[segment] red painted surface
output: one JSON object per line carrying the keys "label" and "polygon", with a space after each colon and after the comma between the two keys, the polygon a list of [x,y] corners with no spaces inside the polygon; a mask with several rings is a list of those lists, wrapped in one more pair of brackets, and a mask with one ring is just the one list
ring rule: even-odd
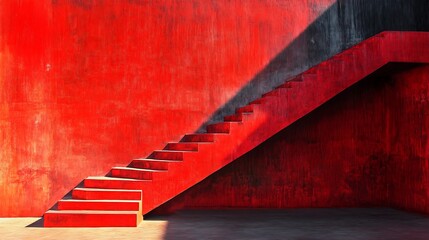
{"label": "red painted surface", "polygon": [[219,107],[232,97],[280,51],[292,41],[317,17],[332,4],[335,0],[294,0],[285,2],[269,1],[211,1],[203,4],[200,0],[190,1],[79,1],[51,0],[29,1],[4,0],[0,2],[0,200],[0,216],[39,216],[85,177],[105,174],[112,166],[127,164],[133,158],[147,155],[154,149],[161,149],[167,141],[179,140],[184,133],[193,132]]}
{"label": "red painted surface", "polygon": [[[148,4],[144,1],[38,1],[37,6],[31,0],[18,1],[1,1],[0,6],[1,30],[0,39],[0,141],[1,151],[0,184],[1,216],[19,216],[39,215],[86,176],[106,173],[112,166],[127,164],[134,156],[146,156],[151,150],[161,148],[168,141],[179,140],[182,133],[192,132],[220,106],[233,96],[281,50],[286,46],[334,1],[265,1],[212,2],[203,5],[198,1],[160,1]],[[419,36],[400,34],[391,38],[382,46],[370,43],[364,46],[364,51],[351,54],[357,58],[343,66],[340,56],[319,73],[327,79],[320,79],[305,75],[302,83],[291,91],[284,89],[268,94],[284,98],[262,99],[267,108],[255,107],[253,116],[234,115],[233,120],[243,120],[247,127],[243,130],[240,122],[213,127],[210,131],[231,131],[231,137],[213,135],[214,145],[199,144],[198,151],[183,160],[189,163],[185,169],[180,162],[168,160],[162,161],[135,160],[131,166],[165,170],[169,172],[153,174],[151,186],[145,181],[92,178],[85,179],[85,187],[145,189],[148,197],[143,206],[146,212],[191,186],[219,168],[246,152],[310,111],[371,71],[384,64],[388,54],[390,60],[424,61],[428,53],[423,48],[429,40]],[[416,197],[401,198],[398,192],[394,204],[408,208],[417,208],[425,202],[418,197],[426,190],[413,188]],[[340,83],[320,85],[324,81],[346,69],[348,74]],[[280,114],[284,105],[292,105],[285,120]],[[172,144],[177,150],[193,148],[187,145]],[[391,188],[400,191],[408,186],[404,183]],[[405,175],[401,178],[413,183],[427,175],[412,181]],[[189,136],[187,140],[197,141],[200,136]],[[404,139],[404,145],[416,142]],[[86,224],[97,220],[91,216]],[[401,205],[401,200],[407,200],[407,204]],[[404,157],[407,152],[398,152]],[[167,185],[176,179],[173,186]],[[268,118],[278,120],[271,123]]]}
{"label": "red painted surface", "polygon": [[[136,227],[142,221],[142,216],[140,212],[134,211],[83,211],[63,210],[62,215],[54,214],[45,214],[45,227],[56,227],[60,222],[63,226],[76,227]],[[48,211],[51,212],[56,212],[54,211]]]}
{"label": "red painted surface", "polygon": [[389,120],[387,136],[388,156],[390,164],[387,172],[387,176],[389,193],[389,202],[391,206],[401,208],[407,210],[429,213],[429,110],[429,67],[428,66],[394,75],[392,81],[396,91],[390,90],[391,97],[386,116]]}
{"label": "red painted surface", "polygon": [[429,126],[429,66],[392,64],[376,72],[277,134],[240,158],[154,211],[155,215],[169,213],[182,208],[284,208],[310,207],[395,207],[429,214],[429,140],[428,136]]}
{"label": "red painted surface", "polygon": [[[373,37],[301,74],[290,81],[297,82],[292,89],[289,84],[281,85],[270,94],[265,94],[257,104],[251,104],[237,109],[235,115],[241,120],[227,121],[206,127],[211,132],[185,135],[180,142],[193,144],[198,143],[198,151],[189,151],[189,146],[184,150],[163,150],[155,151],[146,158],[134,160],[129,166],[118,169],[113,167],[110,175],[116,178],[139,179],[145,179],[137,189],[142,189],[142,213],[145,214],[199,182],[208,176],[251,150],[264,141],[294,122],[303,117],[327,101],[375,71],[392,61],[398,62],[429,63],[429,33],[407,32],[385,32]],[[119,197],[118,193],[125,190],[99,189],[95,188],[109,188],[109,180],[113,188],[117,188],[116,180],[107,178],[102,184],[93,183],[90,187],[85,180],[83,188],[73,190],[73,198],[77,198],[80,194],[74,193],[86,193],[84,199],[113,199],[109,196]],[[58,219],[69,218],[68,213],[60,211],[56,212],[48,211],[45,215],[45,226],[75,226]],[[149,163],[164,164],[168,170],[156,170],[150,166],[143,169],[135,166],[136,162],[142,161]],[[382,199],[384,195],[382,179],[371,179],[371,184],[381,185],[381,191],[376,191],[376,196]],[[150,176],[141,176],[141,172],[152,172]],[[331,188],[335,181],[328,178],[328,184]],[[120,199],[136,199],[126,197],[125,193]],[[366,177],[365,173],[356,174],[360,177]],[[334,159],[332,170],[336,168]],[[368,173],[377,175],[378,171]],[[317,196],[312,201],[318,201]],[[360,165],[359,161],[353,165]],[[322,193],[329,194],[328,190]]]}
{"label": "red painted surface", "polygon": [[142,198],[142,194],[140,190],[118,189],[103,189],[83,188],[77,188],[73,189],[72,194],[73,199],[94,200],[141,200]]}
{"label": "red painted surface", "polygon": [[137,211],[141,210],[141,201],[137,200],[94,200],[90,201],[88,200],[70,199],[58,201],[58,210],[102,210],[125,211]]}

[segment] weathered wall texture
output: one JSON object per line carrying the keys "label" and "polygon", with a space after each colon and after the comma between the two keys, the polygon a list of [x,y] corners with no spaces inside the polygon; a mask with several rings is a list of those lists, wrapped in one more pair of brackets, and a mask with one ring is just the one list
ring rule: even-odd
{"label": "weathered wall texture", "polygon": [[341,94],[262,144],[226,167],[159,208],[153,213],[167,213],[182,208],[219,208],[238,207],[283,208],[306,207],[365,207],[388,206],[429,213],[429,113],[429,66],[393,64],[384,68]]}
{"label": "weathered wall texture", "polygon": [[332,4],[334,0],[288,1],[203,1],[113,1],[10,1],[0,2],[1,29],[0,116],[0,216],[17,216],[40,215],[86,176],[105,174],[112,166],[128,164],[134,157],[143,157],[167,142],[177,140],[185,133],[193,132],[221,106],[230,99],[279,52],[299,35],[313,21]]}
{"label": "weathered wall texture", "polygon": [[429,213],[429,67],[427,66],[395,75],[392,80],[392,84],[389,88],[391,97],[388,100],[387,115],[385,116],[389,119],[387,129],[389,130],[386,134],[389,156],[388,160],[390,165],[387,172],[387,177],[389,193],[389,201],[392,206],[414,211]]}
{"label": "weathered wall texture", "polygon": [[[300,72],[351,45],[382,30],[428,30],[427,3],[415,0],[373,1],[296,0],[224,1],[153,1],[133,0],[125,1],[67,0],[21,1],[7,0],[0,2],[0,200],[0,216],[21,216],[40,215],[86,176],[105,174],[113,165],[125,165],[133,158],[143,156],[186,133],[198,130],[204,124],[215,120],[266,91],[286,78]],[[287,141],[277,137],[273,141]]]}

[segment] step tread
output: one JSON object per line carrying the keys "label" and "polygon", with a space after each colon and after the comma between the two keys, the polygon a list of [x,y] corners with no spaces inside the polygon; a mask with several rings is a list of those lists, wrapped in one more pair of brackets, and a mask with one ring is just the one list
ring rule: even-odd
{"label": "step tread", "polygon": [[73,190],[83,191],[106,192],[142,192],[141,190],[125,189],[113,189],[97,188],[74,188]]}
{"label": "step tread", "polygon": [[152,152],[161,152],[176,153],[184,153],[189,151],[178,150],[174,150],[162,149],[160,150],[155,150]]}
{"label": "step tread", "polygon": [[[213,123],[206,126],[224,126],[224,125],[228,126],[237,125],[240,123],[236,122],[226,122],[222,121],[222,122]],[[227,134],[229,133],[215,132],[213,133],[204,133],[207,134]]]}
{"label": "step tread", "polygon": [[44,213],[53,214],[116,214],[120,215],[125,214],[139,214],[139,211],[120,211],[102,210],[49,210]]}
{"label": "step tread", "polygon": [[217,133],[188,133],[184,135],[187,136],[195,136],[210,135],[214,135]]}
{"label": "step tread", "polygon": [[[206,126],[217,126],[230,125],[235,123],[233,122],[216,122],[218,123],[213,123]],[[223,134],[221,133],[207,133],[210,134]],[[206,132],[205,134],[207,134]]]}
{"label": "step tread", "polygon": [[147,161],[162,162],[168,162],[166,163],[171,162],[173,163],[178,162],[183,162],[183,160],[179,160],[165,159],[160,159],[144,158],[137,158],[132,160],[143,161]]}
{"label": "step tread", "polygon": [[93,203],[100,202],[104,202],[102,203],[108,202],[127,203],[138,203],[142,201],[136,200],[105,200],[107,199],[94,200],[76,199],[62,199],[58,201],[61,202],[95,202]]}
{"label": "step tread", "polygon": [[206,129],[207,133],[219,133],[230,134],[230,133],[232,129],[235,124],[238,124],[238,122],[216,122],[218,123],[213,123],[209,125],[206,126]]}
{"label": "step tread", "polygon": [[199,144],[197,143],[181,142],[168,142],[162,150],[167,151],[173,151],[192,152],[198,152],[199,148]]}
{"label": "step tread", "polygon": [[[211,135],[218,136],[218,135],[222,136],[227,135],[231,135],[227,133],[190,133],[185,135]],[[208,143],[206,142],[198,142],[198,144],[203,143]],[[228,122],[220,122],[223,123],[230,123]],[[183,143],[188,143],[186,142],[180,142]]]}
{"label": "step tread", "polygon": [[112,169],[124,170],[128,170],[144,172],[166,172],[166,170],[157,170],[153,169],[141,168],[125,167],[113,167]]}
{"label": "step tread", "polygon": [[142,182],[151,181],[149,180],[136,179],[126,178],[109,177],[107,176],[90,176],[85,179],[92,180],[106,180],[119,181],[123,181],[138,182]]}
{"label": "step tread", "polygon": [[236,113],[234,114],[228,115],[224,117],[224,122],[234,122],[241,123],[243,119],[243,115],[240,113]]}
{"label": "step tread", "polygon": [[[250,104],[240,107],[236,108],[236,113],[244,113],[244,114],[248,112],[253,112],[254,110],[254,108],[256,104]],[[272,91],[265,93],[266,94],[271,92]]]}
{"label": "step tread", "polygon": [[[210,143],[204,142],[194,142],[196,143],[192,142],[167,142],[167,144],[190,144],[188,145],[195,144],[205,144],[210,145]],[[182,151],[180,150],[171,150],[165,149],[168,151]],[[204,134],[206,133],[201,133]],[[163,150],[164,152],[164,149]]]}

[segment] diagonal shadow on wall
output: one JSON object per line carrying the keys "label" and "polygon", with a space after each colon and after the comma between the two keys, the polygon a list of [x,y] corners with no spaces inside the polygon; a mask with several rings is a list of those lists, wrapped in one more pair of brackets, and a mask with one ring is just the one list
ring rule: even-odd
{"label": "diagonal shadow on wall", "polygon": [[346,49],[382,31],[429,31],[429,19],[426,15],[429,11],[429,1],[415,0],[339,0],[326,11],[311,24],[289,45],[285,48],[260,72],[230,100],[216,111],[198,128],[197,132],[204,132],[207,125],[216,122],[222,121],[223,116],[233,114],[237,107],[243,106],[279,85],[289,78],[296,75]]}

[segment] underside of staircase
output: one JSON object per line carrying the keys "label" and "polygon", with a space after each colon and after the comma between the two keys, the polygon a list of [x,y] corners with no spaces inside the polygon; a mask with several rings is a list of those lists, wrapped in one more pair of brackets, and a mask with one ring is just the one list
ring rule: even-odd
{"label": "underside of staircase", "polygon": [[47,211],[44,215],[44,227],[136,227],[142,220],[142,216],[191,187],[260,144],[275,134],[315,109],[344,90],[390,62],[421,63],[429,63],[429,33],[421,32],[382,32],[329,59],[293,78],[287,80],[281,85],[245,106],[238,108],[235,114],[224,117],[224,121],[207,126],[207,133],[186,134],[179,142],[168,143],[162,150],[156,150],[146,158],[135,159],[126,167],[113,167],[107,176],[91,177],[84,179],[83,186],[73,189],[71,195],[59,201],[54,209]]}

